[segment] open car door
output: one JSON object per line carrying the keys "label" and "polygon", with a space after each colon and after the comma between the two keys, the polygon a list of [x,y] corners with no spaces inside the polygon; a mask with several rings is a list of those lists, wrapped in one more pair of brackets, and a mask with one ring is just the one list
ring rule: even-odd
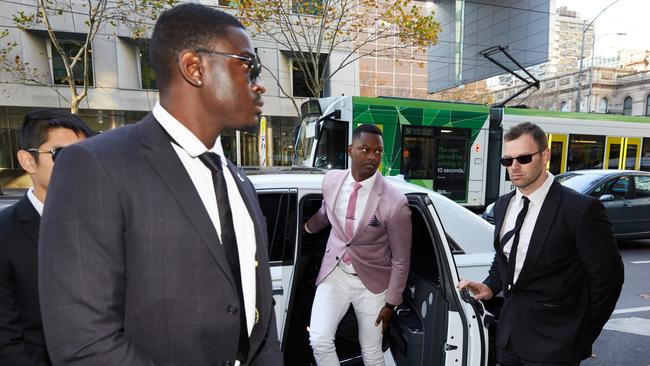
{"label": "open car door", "polygon": [[488,346],[487,331],[483,324],[483,316],[484,310],[481,303],[475,300],[465,292],[457,289],[458,276],[453,256],[440,220],[429,196],[425,193],[407,194],[412,216],[413,237],[410,273],[404,293],[403,300],[393,317],[389,336],[391,353],[397,366],[452,365],[483,366],[487,365]]}

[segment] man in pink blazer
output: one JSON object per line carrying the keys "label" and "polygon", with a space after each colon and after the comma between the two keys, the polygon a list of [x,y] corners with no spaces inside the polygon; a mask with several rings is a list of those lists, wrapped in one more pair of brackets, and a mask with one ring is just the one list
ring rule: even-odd
{"label": "man in pink blazer", "polygon": [[377,170],[383,153],[383,140],[381,131],[375,125],[361,125],[354,131],[352,144],[347,149],[352,161],[351,170],[334,170],[327,173],[323,180],[323,201],[321,209],[306,223],[305,228],[308,233],[315,233],[331,224],[332,227],[318,277],[310,324],[310,341],[318,366],[340,365],[334,343],[337,326],[352,303],[356,315],[359,329],[359,341],[365,365],[384,365],[382,347],[382,336],[389,324],[394,310],[402,301],[402,295],[409,272],[412,231],[410,213],[406,197],[387,182]]}

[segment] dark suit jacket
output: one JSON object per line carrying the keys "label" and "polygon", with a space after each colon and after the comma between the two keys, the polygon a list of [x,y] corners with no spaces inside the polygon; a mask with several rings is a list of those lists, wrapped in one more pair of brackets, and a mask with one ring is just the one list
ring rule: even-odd
{"label": "dark suit jacket", "polygon": [[[245,316],[235,283],[217,233],[189,176],[159,123],[150,113],[140,122],[113,130],[66,148],[56,162],[43,217],[39,255],[41,305],[50,354],[54,364],[79,365],[225,365],[235,361],[240,329],[239,316]],[[246,365],[280,365],[282,361],[276,329],[268,262],[266,225],[252,183],[229,161],[229,166],[255,225],[257,270],[256,293],[258,316],[251,335],[249,356]]]}
{"label": "dark suit jacket", "polygon": [[[504,303],[498,323],[496,346],[504,349],[509,339],[515,352],[523,359],[533,361],[560,362],[575,362],[591,356],[591,347],[614,309],[623,283],[623,264],[605,211],[601,203],[595,198],[580,194],[554,181],[545,199],[533,231],[524,265],[517,281],[509,293],[504,290]],[[508,205],[515,192],[499,197],[495,205],[495,258],[488,276],[485,282],[495,294],[501,293],[506,282],[506,260],[499,242],[499,237]]]}
{"label": "dark suit jacket", "polygon": [[38,295],[37,272],[37,248],[40,220],[40,216],[29,200],[26,194],[15,204],[0,212],[0,365],[49,365],[42,327]]}

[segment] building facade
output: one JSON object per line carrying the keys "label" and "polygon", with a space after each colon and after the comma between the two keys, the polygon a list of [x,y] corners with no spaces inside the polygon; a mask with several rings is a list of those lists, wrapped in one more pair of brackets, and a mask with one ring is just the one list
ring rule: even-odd
{"label": "building facade", "polygon": [[[16,160],[17,144],[17,130],[26,112],[38,108],[55,108],[68,109],[68,87],[63,81],[65,74],[61,58],[54,49],[45,29],[38,22],[25,29],[18,29],[12,22],[12,14],[33,12],[35,8],[32,1],[20,0],[16,2],[5,2],[0,5],[2,12],[9,15],[0,19],[0,28],[8,29],[2,44],[15,42],[16,46],[8,57],[9,61],[18,60],[34,69],[39,79],[35,82],[26,80],[9,71],[0,71],[0,81],[3,87],[0,91],[0,187],[23,187],[26,180]],[[94,131],[100,132],[138,121],[151,110],[158,98],[153,75],[147,59],[147,39],[132,39],[130,32],[123,26],[114,27],[107,24],[94,38],[91,49],[90,82],[88,94],[79,107],[79,115],[86,120]],[[303,99],[300,70],[294,66],[290,54],[280,46],[253,34],[253,45],[266,68],[262,73],[261,78],[266,88],[264,114],[266,128],[263,132],[266,143],[266,151],[260,151],[260,129],[245,131],[223,131],[222,142],[227,156],[239,165],[259,165],[261,161],[269,165],[290,165],[293,154],[294,128],[298,123],[298,114],[290,98],[281,92],[278,83],[300,103]],[[71,8],[51,18],[52,26],[65,49],[73,52],[88,30],[85,22],[87,15],[86,8]],[[332,77],[325,91],[330,95],[358,95],[358,63],[353,63]],[[334,62],[346,55],[335,50],[330,56]],[[202,1],[207,5],[214,6],[215,2]],[[218,6],[229,12],[229,7]]]}

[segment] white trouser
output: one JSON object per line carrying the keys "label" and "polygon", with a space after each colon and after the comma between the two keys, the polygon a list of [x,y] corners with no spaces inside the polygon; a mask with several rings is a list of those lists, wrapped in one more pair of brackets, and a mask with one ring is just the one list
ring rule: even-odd
{"label": "white trouser", "polygon": [[318,285],[313,303],[310,324],[310,341],[316,362],[320,366],[340,366],[334,342],[336,332],[338,325],[352,303],[357,319],[359,331],[358,335],[363,359],[365,366],[384,365],[384,361],[382,349],[382,325],[375,326],[375,322],[385,302],[386,290],[376,295],[366,288],[358,276],[346,273],[336,266],[332,272]]}

